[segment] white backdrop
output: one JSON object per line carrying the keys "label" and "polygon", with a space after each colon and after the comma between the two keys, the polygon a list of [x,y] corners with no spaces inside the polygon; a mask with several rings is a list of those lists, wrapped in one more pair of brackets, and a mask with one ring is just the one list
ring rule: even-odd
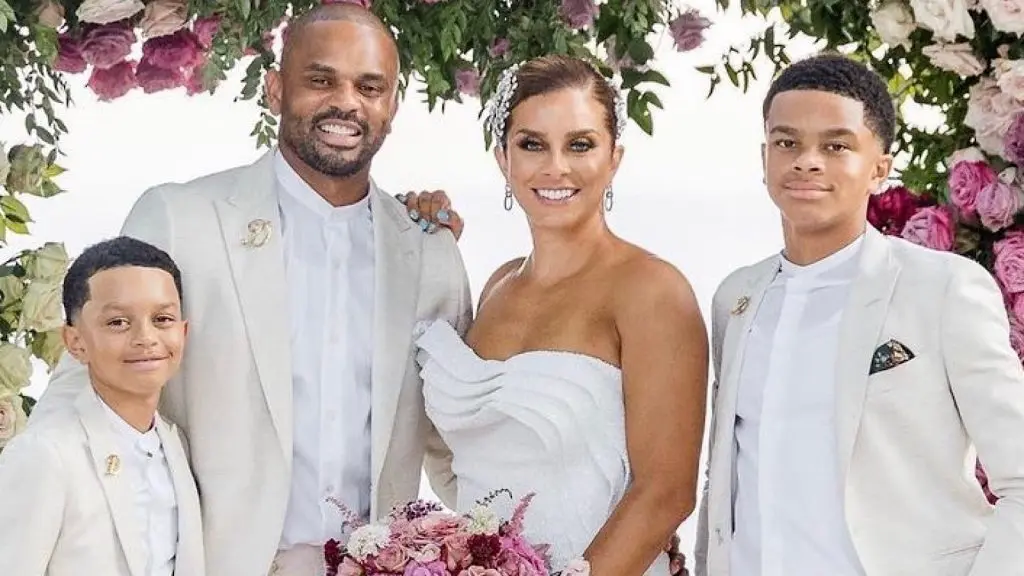
{"label": "white backdrop", "polygon": [[[713,14],[713,0],[692,3],[717,21],[704,47],[688,54],[677,54],[666,36],[657,48],[658,64],[674,85],[658,91],[667,109],[655,112],[655,136],[650,138],[631,124],[623,141],[627,152],[615,183],[615,207],[608,220],[615,232],[672,262],[688,276],[698,295],[710,329],[709,307],[715,287],[732,269],[761,258],[781,248],[779,217],[762,186],[759,149],[762,137],[760,105],[771,71],[766,69],[748,95],[723,85],[711,100],[706,100],[707,80],[692,67],[714,61],[729,44],[745,45],[749,34],[764,25]],[[234,102],[240,75],[236,75],[213,96],[187,97],[180,91],[151,95],[135,92],[113,103],[99,103],[84,86],[85,78],[72,78],[75,106],[62,115],[71,132],[64,140],[66,174],[59,181],[70,193],[48,200],[27,199],[34,220],[31,237],[11,237],[11,250],[37,245],[49,240],[64,241],[72,257],[91,243],[116,235],[135,198],[148,187],[167,181],[181,181],[255,160],[261,153],[248,135],[257,116],[255,104]],[[529,233],[518,207],[509,214],[502,209],[503,181],[490,153],[484,150],[476,99],[429,113],[412,85],[395,121],[394,130],[374,163],[373,176],[388,192],[444,188],[468,224],[460,242],[475,296],[496,266],[529,250]],[[21,118],[4,118],[0,128],[0,140],[12,145],[23,138]],[[680,528],[684,549],[690,557],[697,514]],[[46,386],[45,366],[37,365],[29,393],[36,397]],[[792,55],[809,53],[806,41]]]}

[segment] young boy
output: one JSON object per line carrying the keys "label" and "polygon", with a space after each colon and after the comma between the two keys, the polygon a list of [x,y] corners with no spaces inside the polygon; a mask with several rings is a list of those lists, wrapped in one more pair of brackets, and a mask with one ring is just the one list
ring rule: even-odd
{"label": "young boy", "polygon": [[[782,215],[784,248],[781,253],[732,273],[713,298],[714,404],[707,492],[703,500],[696,557],[697,576],[988,576],[1024,574],[1024,370],[1010,345],[1008,320],[1000,291],[991,275],[974,261],[882,235],[866,223],[867,200],[890,176],[896,112],[884,80],[860,64],[838,55],[822,55],[793,64],[774,81],[764,103],[766,189]],[[984,466],[999,503],[991,507],[974,475],[975,453]]]}
{"label": "young boy", "polygon": [[63,300],[66,317],[63,339],[69,352],[88,369],[92,386],[82,391],[74,405],[34,422],[7,445],[0,458],[0,572],[14,576],[202,576],[204,571],[201,520],[197,492],[178,430],[156,414],[161,389],[179,368],[188,326],[182,317],[180,272],[169,256],[153,246],[130,238],[121,237],[89,247],[73,262],[63,283]]}

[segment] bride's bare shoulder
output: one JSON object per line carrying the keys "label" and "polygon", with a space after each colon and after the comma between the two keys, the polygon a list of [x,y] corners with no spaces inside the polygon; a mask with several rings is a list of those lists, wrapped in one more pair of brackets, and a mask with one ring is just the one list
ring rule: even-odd
{"label": "bride's bare shoulder", "polygon": [[503,264],[493,273],[485,284],[480,295],[478,309],[483,305],[486,300],[508,277],[521,268],[525,260],[525,257],[519,257]]}
{"label": "bride's bare shoulder", "polygon": [[616,308],[635,311],[639,308],[654,309],[666,305],[699,312],[699,306],[693,289],[688,279],[676,266],[654,254],[635,246],[631,245],[625,256],[618,265],[614,275]]}

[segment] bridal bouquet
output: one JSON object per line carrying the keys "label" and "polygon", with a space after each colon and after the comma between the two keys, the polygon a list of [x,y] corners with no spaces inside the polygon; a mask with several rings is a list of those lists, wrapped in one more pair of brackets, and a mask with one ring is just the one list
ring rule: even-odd
{"label": "bridal bouquet", "polygon": [[523,536],[523,519],[533,495],[527,495],[519,501],[510,519],[501,520],[491,507],[494,497],[504,491],[499,491],[479,503],[464,516],[446,511],[437,503],[418,500],[396,509],[381,522],[361,525],[353,531],[346,546],[333,540],[324,545],[327,576],[548,576],[549,568],[543,552],[544,546],[534,547]]}

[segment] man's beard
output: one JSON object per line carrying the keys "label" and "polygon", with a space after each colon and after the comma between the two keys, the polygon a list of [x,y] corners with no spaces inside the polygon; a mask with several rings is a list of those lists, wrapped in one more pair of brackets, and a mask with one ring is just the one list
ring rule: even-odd
{"label": "man's beard", "polygon": [[[382,146],[386,130],[372,131],[366,121],[356,118],[353,113],[347,114],[333,108],[314,117],[308,123],[301,117],[282,118],[281,140],[290,147],[303,162],[318,172],[331,177],[340,178],[348,178],[365,169]],[[344,158],[341,152],[319,142],[315,134],[317,123],[329,119],[334,119],[358,123],[362,132],[362,143],[355,158]]]}

